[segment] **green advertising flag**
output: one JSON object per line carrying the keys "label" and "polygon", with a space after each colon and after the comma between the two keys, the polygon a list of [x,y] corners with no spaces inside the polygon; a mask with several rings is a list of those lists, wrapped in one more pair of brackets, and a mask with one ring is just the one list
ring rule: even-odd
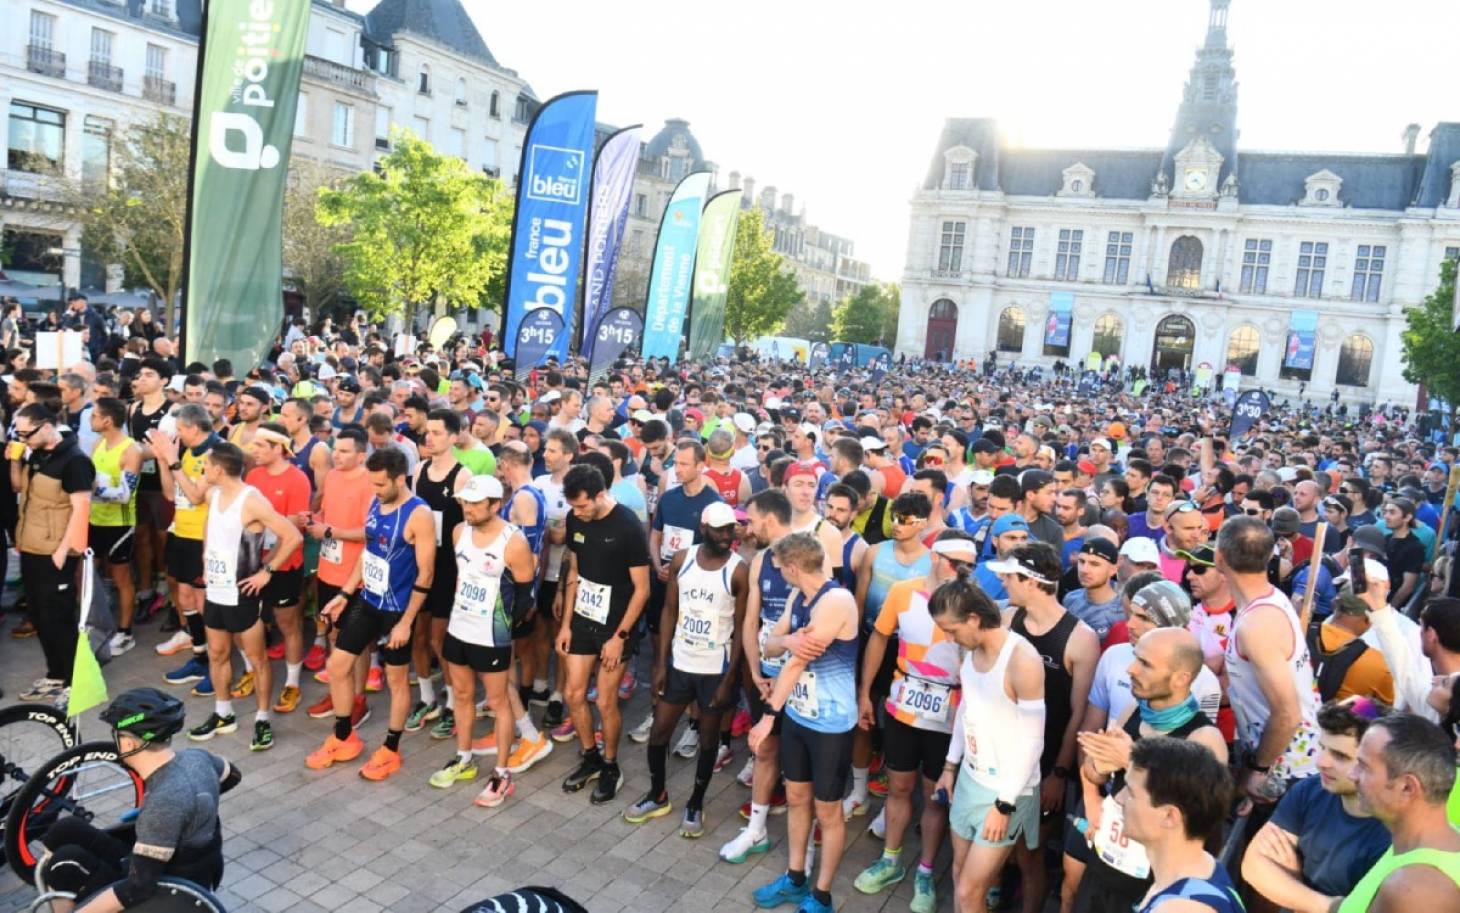
{"label": "green advertising flag", "polygon": [[93,652],[84,627],[78,634],[66,715],[73,718],[108,700],[107,688],[98,662]]}
{"label": "green advertising flag", "polygon": [[697,362],[713,357],[724,336],[724,316],[742,192],[737,189],[716,194],[706,205],[701,219],[693,287],[689,357]]}
{"label": "green advertising flag", "polygon": [[183,299],[184,363],[229,358],[243,372],[260,363],[281,326],[282,315],[282,211],[311,3],[276,0],[209,0],[206,8],[199,77],[194,104],[192,170],[188,210],[187,273]]}

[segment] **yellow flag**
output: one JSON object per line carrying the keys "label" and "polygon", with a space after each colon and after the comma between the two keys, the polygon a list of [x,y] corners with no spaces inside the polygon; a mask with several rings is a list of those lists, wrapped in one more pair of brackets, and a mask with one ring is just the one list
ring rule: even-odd
{"label": "yellow flag", "polygon": [[107,688],[98,662],[92,650],[88,637],[84,630],[78,632],[78,639],[73,666],[72,678],[67,709],[68,717],[74,718],[84,712],[108,700]]}

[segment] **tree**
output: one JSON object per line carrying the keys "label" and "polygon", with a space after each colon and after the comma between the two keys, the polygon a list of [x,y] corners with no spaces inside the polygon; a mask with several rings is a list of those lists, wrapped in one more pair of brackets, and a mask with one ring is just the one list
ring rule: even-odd
{"label": "tree", "polygon": [[1455,332],[1455,304],[1457,265],[1456,259],[1448,259],[1442,264],[1440,285],[1422,304],[1406,311],[1406,328],[1401,335],[1404,362],[1403,377],[1411,383],[1423,384],[1429,393],[1441,399],[1451,407],[1449,422],[1451,432],[1455,430],[1454,408],[1460,408],[1460,335]]}
{"label": "tree", "polygon": [[351,240],[349,226],[343,223],[327,226],[319,224],[315,215],[320,193],[338,183],[338,175],[317,163],[305,160],[290,169],[283,210],[283,259],[287,278],[301,295],[312,319],[318,319],[323,311],[335,303],[345,284],[345,259],[337,248]]}
{"label": "tree", "polygon": [[882,344],[895,337],[900,296],[896,285],[884,286],[873,281],[864,286],[855,294],[843,300],[836,308],[832,330],[835,341],[868,344]]}
{"label": "tree", "polygon": [[798,287],[793,273],[783,266],[783,257],[772,249],[771,234],[764,226],[760,210],[754,207],[741,212],[738,222],[725,311],[725,331],[738,346],[775,329],[806,296]]}
{"label": "tree", "polygon": [[125,287],[147,287],[163,302],[166,327],[175,332],[177,296],[183,279],[187,189],[191,139],[188,119],[160,113],[154,120],[132,124],[114,147],[110,179],[104,186],[93,179],[64,183],[65,193],[82,224],[82,243],[103,262],[121,265]]}
{"label": "tree", "polygon": [[[345,260],[345,286],[375,319],[393,313],[404,314],[406,327],[413,327],[419,305],[501,308],[500,278],[506,269],[513,202],[499,182],[471,169],[458,157],[438,155],[430,145],[407,131],[392,131],[392,153],[379,162],[378,173],[362,173],[319,195],[316,217],[323,226],[349,225],[352,237],[335,247]],[[490,297],[495,283],[496,299]]]}
{"label": "tree", "polygon": [[809,340],[813,342],[832,342],[831,330],[833,322],[833,309],[830,301],[820,300],[815,302],[806,302],[794,308],[787,317],[781,332],[785,335]]}

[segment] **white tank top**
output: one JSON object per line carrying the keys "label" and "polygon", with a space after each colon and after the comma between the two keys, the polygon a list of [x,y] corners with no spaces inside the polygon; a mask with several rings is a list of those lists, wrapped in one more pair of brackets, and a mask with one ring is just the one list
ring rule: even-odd
{"label": "white tank top", "polygon": [[721,675],[728,667],[734,625],[735,605],[732,589],[733,574],[743,560],[733,551],[724,566],[712,571],[703,569],[696,560],[700,545],[689,546],[677,579],[679,598],[678,617],[672,643],[672,655],[675,668],[691,674]]}
{"label": "white tank top", "polygon": [[[963,718],[965,745],[964,762],[974,782],[988,789],[999,790],[1003,764],[1014,752],[1001,750],[1001,740],[1018,731],[1016,702],[1008,696],[1005,686],[1007,667],[1015,649],[1034,649],[1023,636],[1010,630],[991,670],[981,673],[974,668],[972,650],[964,654],[960,669],[963,698],[960,707]],[[1028,793],[1039,786],[1039,769],[1036,763],[1020,794]]]}
{"label": "white tank top", "polygon": [[455,548],[457,567],[457,585],[447,632],[460,641],[478,646],[506,647],[511,645],[511,623],[501,599],[502,578],[505,570],[505,550],[512,535],[518,531],[517,527],[505,522],[497,535],[486,546],[476,546],[471,526],[465,526]]}
{"label": "white tank top", "polygon": [[257,492],[245,485],[226,508],[219,508],[222,491],[214,487],[208,494],[209,506],[205,526],[204,547],[205,599],[219,605],[238,606],[240,597],[239,581],[256,573],[262,565],[264,546],[263,533],[252,533],[245,530],[242,514],[246,499]]}
{"label": "white tank top", "polygon": [[1299,701],[1300,722],[1293,739],[1272,767],[1272,776],[1279,779],[1310,776],[1316,773],[1316,756],[1318,749],[1318,733],[1316,719],[1318,696],[1306,641],[1300,628],[1300,622],[1287,596],[1275,589],[1249,603],[1235,614],[1225,653],[1225,664],[1229,679],[1228,692],[1229,702],[1237,720],[1237,741],[1255,748],[1259,744],[1271,710],[1260,686],[1256,669],[1238,650],[1238,634],[1242,622],[1251,612],[1264,606],[1272,606],[1282,611],[1291,630],[1294,646],[1288,663],[1292,671]]}

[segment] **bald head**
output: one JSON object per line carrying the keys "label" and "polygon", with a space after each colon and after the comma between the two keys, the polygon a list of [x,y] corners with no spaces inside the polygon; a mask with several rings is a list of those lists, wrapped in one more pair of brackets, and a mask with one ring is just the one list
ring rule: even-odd
{"label": "bald head", "polygon": [[1165,670],[1173,677],[1182,675],[1189,686],[1199,673],[1204,662],[1204,657],[1199,643],[1195,635],[1185,628],[1177,627],[1154,628],[1139,639],[1138,648],[1143,657],[1154,667]]}
{"label": "bald head", "polygon": [[1107,540],[1118,547],[1121,545],[1120,537],[1111,527],[1101,524],[1097,524],[1086,527],[1084,537],[1087,540],[1093,537],[1103,538]]}

